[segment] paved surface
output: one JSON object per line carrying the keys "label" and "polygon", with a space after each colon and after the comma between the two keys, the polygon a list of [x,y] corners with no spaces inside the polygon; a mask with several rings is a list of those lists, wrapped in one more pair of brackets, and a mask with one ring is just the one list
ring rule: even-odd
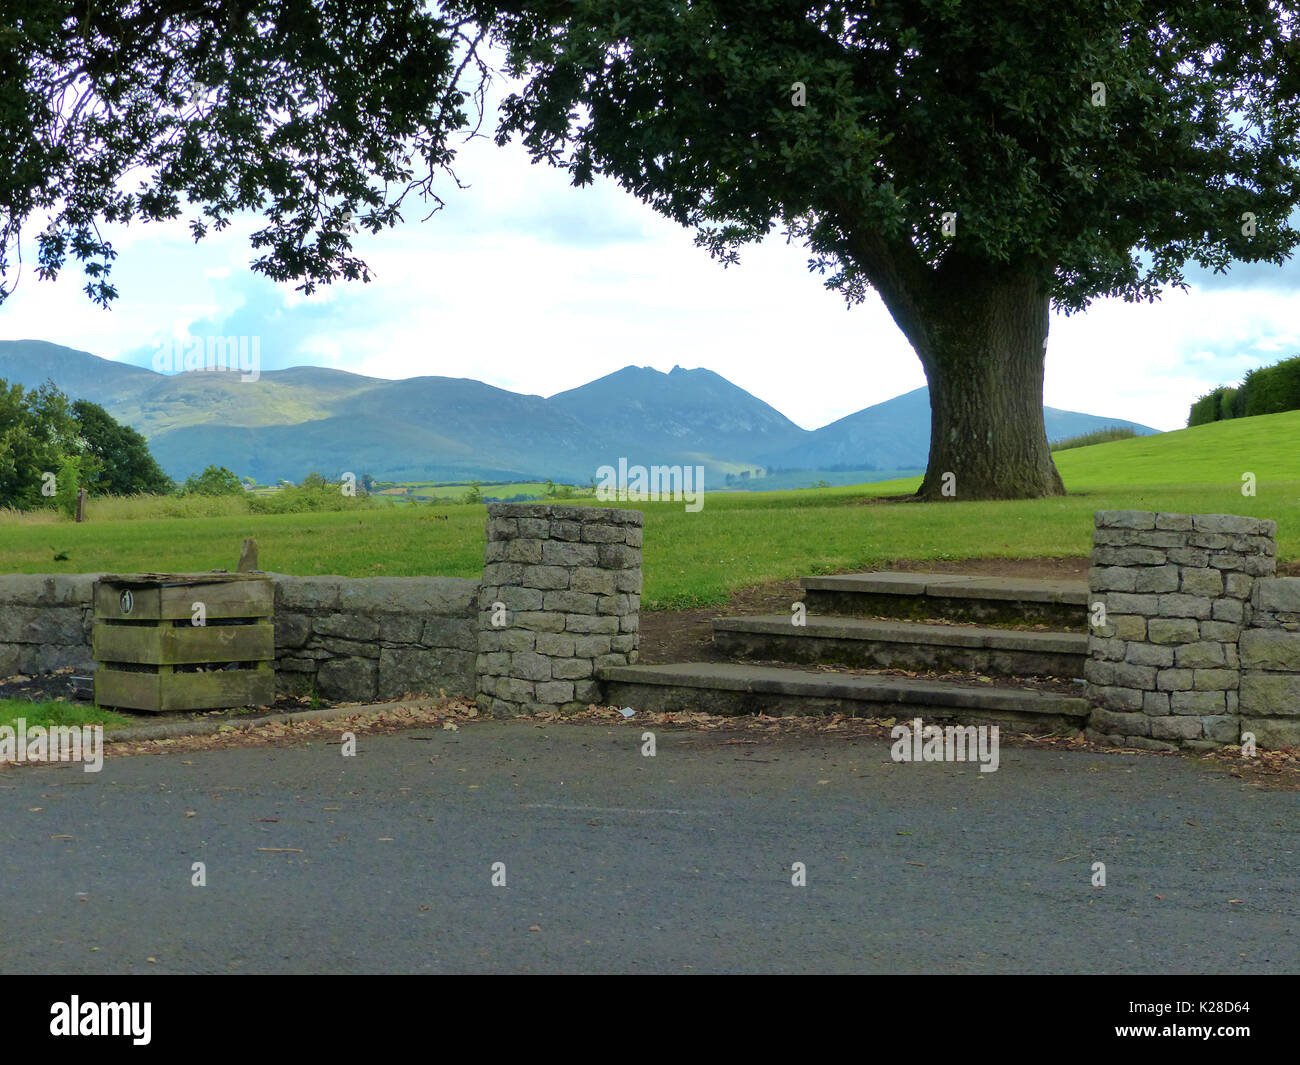
{"label": "paved surface", "polygon": [[[656,758],[640,755],[641,727],[485,723],[452,732],[420,730],[361,739],[355,759],[326,743],[108,760],[98,776],[59,766],[0,771],[0,972],[477,972],[481,971],[1300,972],[1299,795],[1252,789],[1213,769],[1186,760],[1003,748],[1000,771],[981,774],[975,764],[894,764],[884,742],[828,736],[755,739],[752,733],[659,732]],[[1094,859],[1107,863],[1107,888],[1089,884]],[[807,887],[792,887],[790,864],[806,862]],[[206,862],[207,887],[190,886],[194,861]],[[491,886],[492,862],[506,865],[507,887]]]}

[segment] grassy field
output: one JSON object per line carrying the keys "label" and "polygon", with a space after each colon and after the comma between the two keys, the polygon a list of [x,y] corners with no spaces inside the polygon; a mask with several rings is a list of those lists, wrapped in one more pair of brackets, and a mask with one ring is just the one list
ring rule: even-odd
{"label": "grassy field", "polygon": [[[702,511],[688,514],[680,502],[634,504],[645,512],[645,609],[720,603],[737,588],[773,579],[874,567],[900,559],[947,560],[987,557],[1086,556],[1090,548],[1093,510],[1127,508],[1203,513],[1231,513],[1277,519],[1280,559],[1300,559],[1300,411],[1208,425],[1059,452],[1055,459],[1071,494],[1063,498],[1018,502],[885,503],[881,498],[914,491],[920,479],[775,493],[739,492],[709,494]],[[263,569],[295,574],[476,576],[482,569],[485,509],[480,505],[381,507],[337,513],[271,515],[225,514],[184,518],[98,519],[82,524],[28,520],[0,523],[0,572],[39,573],[234,568],[243,537],[257,537]],[[1256,496],[1241,494],[1245,472],[1256,475]],[[63,563],[52,560],[56,550],[70,556]]]}

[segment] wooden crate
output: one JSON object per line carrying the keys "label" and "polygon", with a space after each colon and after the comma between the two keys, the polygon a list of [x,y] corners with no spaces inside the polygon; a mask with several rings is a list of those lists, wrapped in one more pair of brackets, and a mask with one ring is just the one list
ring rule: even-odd
{"label": "wooden crate", "polygon": [[[106,576],[95,582],[93,593],[95,617],[91,647],[98,666],[95,675],[95,701],[98,706],[153,712],[216,709],[272,703],[275,694],[274,671],[273,584],[265,575],[215,573],[211,574],[142,574]],[[202,604],[205,624],[194,625],[195,604]]]}

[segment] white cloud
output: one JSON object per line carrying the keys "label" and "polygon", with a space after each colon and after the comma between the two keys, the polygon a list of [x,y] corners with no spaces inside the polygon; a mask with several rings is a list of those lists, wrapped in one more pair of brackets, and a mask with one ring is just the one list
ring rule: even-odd
{"label": "white cloud", "polygon": [[[357,252],[371,264],[376,280],[324,287],[310,297],[250,274],[248,236],[260,223],[248,217],[194,245],[183,222],[138,226],[112,237],[123,253],[113,271],[121,296],[107,312],[89,303],[76,268],[53,283],[38,281],[30,269],[2,311],[5,336],[40,338],[115,358],[201,321],[237,320],[241,332],[266,333],[272,365],[313,362],[387,378],[427,375],[470,377],[525,393],[554,394],[630,364],[711,368],[811,429],[925,383],[918,360],[877,297],[849,310],[807,270],[807,252],[777,236],[742,253],[742,265],[725,270],[692,244],[692,236],[605,180],[576,190],[562,172],[529,163],[523,149],[477,140],[464,149],[456,168],[468,190],[438,185],[448,205],[422,224],[427,208],[412,200],[398,229],[355,238]],[[1074,317],[1053,316],[1044,398],[1049,405],[1139,421],[1164,429],[1181,427],[1194,397],[1296,349],[1297,296],[1282,288],[1214,289],[1169,294],[1155,305],[1105,301]]]}

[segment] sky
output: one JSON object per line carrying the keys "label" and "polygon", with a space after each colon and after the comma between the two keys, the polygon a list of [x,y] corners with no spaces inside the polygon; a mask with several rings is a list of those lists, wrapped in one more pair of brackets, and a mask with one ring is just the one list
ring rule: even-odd
{"label": "sky", "polygon": [[[396,229],[354,237],[354,250],[370,265],[375,280],[325,286],[309,297],[251,272],[249,236],[259,225],[251,216],[194,244],[183,221],[107,229],[119,254],[111,276],[120,294],[107,311],[89,301],[76,263],[52,283],[34,276],[36,223],[25,231],[23,272],[16,291],[0,308],[0,339],[41,339],[148,367],[162,337],[258,336],[263,371],[310,364],[392,379],[423,376],[471,377],[511,391],[549,396],[628,366],[710,368],[811,430],[926,383],[918,360],[876,295],[850,309],[807,268],[808,252],[777,234],[742,251],[740,265],[724,268],[693,243],[693,233],[658,215],[610,180],[575,189],[562,171],[532,163],[517,142],[500,149],[486,136],[461,145],[455,169],[468,190],[436,184],[447,205],[432,216],[415,200]],[[1240,264],[1224,277],[1188,268],[1189,292],[1170,291],[1156,304],[1101,300],[1083,314],[1051,316],[1044,399],[1049,406],[1135,421],[1163,430],[1182,428],[1192,400],[1219,384],[1235,384],[1246,371],[1300,352],[1300,260],[1283,267]]]}

